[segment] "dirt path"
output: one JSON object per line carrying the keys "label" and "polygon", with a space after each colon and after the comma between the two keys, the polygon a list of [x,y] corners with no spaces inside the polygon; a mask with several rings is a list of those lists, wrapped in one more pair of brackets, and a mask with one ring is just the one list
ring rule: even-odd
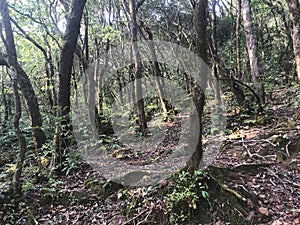
{"label": "dirt path", "polygon": [[[241,120],[236,116],[237,121],[232,120],[233,127],[229,128],[236,131],[227,136],[220,151],[212,166],[226,171],[226,178],[223,183],[228,189],[220,189],[216,196],[225,192],[232,191],[231,195],[239,200],[234,194],[238,193],[246,199],[244,211],[240,213],[238,208],[232,208],[232,213],[239,214],[245,224],[294,225],[300,224],[300,113],[300,107],[287,107],[280,104],[270,109],[265,116]],[[157,185],[143,188],[139,187],[134,188],[126,187],[112,182],[107,183],[101,174],[88,165],[83,163],[77,170],[73,170],[69,175],[41,184],[33,190],[26,192],[26,203],[20,203],[17,208],[11,208],[8,204],[4,204],[2,218],[9,223],[9,217],[5,216],[18,211],[21,215],[17,224],[26,224],[29,220],[33,224],[101,224],[115,225],[134,224],[153,224],[146,221],[157,221],[157,224],[168,224],[168,203],[164,193],[174,188],[174,181],[163,181]],[[205,203],[203,209],[211,223],[201,216],[194,215],[195,219],[193,224],[215,224],[222,225],[226,223],[231,214],[226,216],[226,212],[218,211],[210,211],[211,204]],[[136,155],[131,159],[133,152],[122,153],[121,161],[124,157],[131,163],[142,164],[146,159],[157,157],[165,157],[168,146],[160,145],[159,151],[151,152],[146,155]],[[169,146],[178,141],[176,134],[181,130],[178,122],[168,123],[170,140],[174,138],[174,143],[170,141]],[[232,207],[224,198],[218,202]],[[233,222],[230,224],[242,224]]]}

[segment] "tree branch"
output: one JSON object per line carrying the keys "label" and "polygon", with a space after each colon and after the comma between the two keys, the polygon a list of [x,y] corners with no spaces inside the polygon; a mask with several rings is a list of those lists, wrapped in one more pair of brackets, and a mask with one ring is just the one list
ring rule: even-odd
{"label": "tree branch", "polygon": [[[14,7],[10,5],[8,5],[8,7],[14,10],[14,11],[22,16],[24,16],[30,19],[34,22],[42,26],[45,30],[47,34],[48,35],[54,40],[58,47],[59,46],[60,48],[60,45],[58,41],[49,31],[47,26],[42,22],[34,18],[28,14],[23,12],[22,12]],[[62,35],[62,34],[58,28],[56,23],[52,17],[51,14],[52,13],[51,8],[53,3],[50,3],[50,14],[49,12],[50,17],[52,20],[52,22],[54,26],[58,32],[61,37]]]}
{"label": "tree branch", "polygon": [[141,1],[137,2],[136,7],[136,11],[138,11],[138,10],[142,5],[145,1],[146,0],[139,0]]}
{"label": "tree branch", "polygon": [[0,66],[5,66],[9,67],[9,65],[8,61],[5,56],[1,51],[0,53]]}
{"label": "tree branch", "polygon": [[18,24],[14,19],[10,17],[10,21],[15,25],[24,36],[26,39],[32,43],[42,52],[46,59],[47,59],[47,53],[45,49],[38,43],[25,32]]}

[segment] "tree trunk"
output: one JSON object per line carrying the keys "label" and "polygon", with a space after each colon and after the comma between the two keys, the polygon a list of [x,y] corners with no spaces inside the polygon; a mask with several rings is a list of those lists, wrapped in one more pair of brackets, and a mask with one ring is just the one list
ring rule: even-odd
{"label": "tree trunk", "polygon": [[[217,22],[216,7],[218,6],[218,2],[217,0],[213,0],[211,4],[212,4],[211,21],[212,32],[211,33],[211,39],[212,45],[211,54],[216,55],[214,56],[218,57],[218,52],[217,33]],[[213,59],[213,63],[212,70],[213,74],[217,81],[219,82],[219,76],[220,72],[218,69],[218,65]],[[215,87],[215,91],[217,100],[219,105],[223,104],[222,103],[220,89],[217,87]]]}
{"label": "tree trunk", "polygon": [[10,100],[6,99],[10,97],[8,96],[7,95],[7,94],[5,90],[6,89],[3,77],[2,79],[1,84],[1,91],[4,108],[4,122],[2,126],[3,128],[1,132],[3,134],[7,132],[7,121],[9,121],[10,111],[10,106],[8,102]]}
{"label": "tree trunk", "polygon": [[241,79],[242,77],[241,67],[240,52],[240,31],[241,13],[241,0],[237,0],[237,11],[236,26],[236,30],[235,34],[236,36],[236,61],[237,65],[236,72],[236,77],[237,79]]}
{"label": "tree trunk", "polygon": [[18,78],[18,83],[20,87],[29,111],[30,122],[32,130],[33,141],[36,149],[40,149],[46,140],[46,134],[41,130],[42,124],[42,119],[40,114],[39,107],[35,93],[27,74],[23,69],[18,62],[17,58],[17,54],[15,45],[13,33],[10,20],[7,4],[5,0],[0,0],[0,7],[2,18],[2,22],[4,27],[5,33],[5,40],[2,41],[5,43],[6,50],[8,57],[7,65],[15,70],[18,74],[19,80]]}
{"label": "tree trunk", "polygon": [[289,6],[290,16],[291,20],[293,24],[293,32],[292,36],[293,40],[293,46],[295,58],[296,70],[297,75],[298,79],[298,83],[300,83],[300,1],[298,0],[287,0],[288,8]]}
{"label": "tree trunk", "polygon": [[160,79],[161,75],[161,73],[158,61],[157,62],[157,57],[153,40],[153,35],[150,29],[151,28],[145,27],[145,31],[147,32],[149,40],[148,45],[150,49],[152,64],[153,62],[153,67],[155,79],[155,83],[157,88],[159,97],[161,104],[163,112],[165,115],[169,112],[168,103],[166,99],[164,91],[163,86]]}
{"label": "tree trunk", "polygon": [[63,37],[63,43],[62,48],[60,53],[59,70],[59,79],[58,102],[58,106],[59,110],[58,115],[60,119],[60,125],[57,127],[55,136],[54,141],[56,147],[56,151],[55,162],[58,166],[64,159],[62,152],[71,144],[71,136],[72,130],[69,116],[71,104],[70,101],[70,96],[71,76],[73,64],[74,55],[80,30],[80,25],[84,7],[87,0],[73,0],[70,14],[67,19],[66,31]]}
{"label": "tree trunk", "polygon": [[22,190],[21,187],[21,178],[24,160],[25,160],[26,146],[26,141],[24,136],[21,132],[19,125],[19,123],[21,116],[22,112],[21,105],[21,101],[20,96],[18,92],[18,81],[19,77],[17,71],[13,71],[12,77],[13,81],[13,90],[15,102],[15,111],[14,126],[16,135],[18,139],[19,147],[19,153],[17,159],[16,166],[16,170],[14,174],[13,182],[14,186],[14,190],[15,194],[20,195]]}
{"label": "tree trunk", "polygon": [[[188,170],[193,170],[198,169],[203,156],[202,135],[202,118],[205,101],[205,93],[204,95],[206,85],[206,81],[205,74],[200,74],[201,78],[205,78],[201,87],[195,82],[192,92],[193,101],[196,106],[197,113],[199,124],[199,129],[200,127],[196,148],[191,157],[187,163]],[[194,7],[194,16],[193,20],[196,37],[196,48],[197,54],[206,64],[207,62],[207,14],[208,0],[198,0]]]}
{"label": "tree trunk", "polygon": [[144,135],[147,129],[147,126],[144,108],[144,103],[142,89],[142,85],[141,81],[142,75],[142,66],[140,54],[137,43],[137,31],[138,27],[137,22],[137,15],[138,9],[137,5],[141,6],[141,2],[137,4],[135,0],[130,0],[129,3],[129,11],[131,22],[131,38],[133,55],[135,67],[135,94],[137,101],[137,107],[139,122],[138,120],[139,128],[139,129]]}
{"label": "tree trunk", "polygon": [[242,0],[242,11],[243,23],[246,34],[246,43],[249,57],[252,81],[255,87],[257,92],[258,92],[262,102],[264,102],[264,92],[262,86],[259,82],[259,78],[260,74],[259,67],[258,59],[257,46],[256,39],[254,35],[252,26],[251,15],[250,0]]}

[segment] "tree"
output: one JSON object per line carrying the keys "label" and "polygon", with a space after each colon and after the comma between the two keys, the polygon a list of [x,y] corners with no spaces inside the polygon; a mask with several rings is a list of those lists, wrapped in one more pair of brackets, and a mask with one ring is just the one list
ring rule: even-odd
{"label": "tree", "polygon": [[295,59],[297,78],[298,76],[298,81],[300,84],[300,1],[298,0],[286,0],[287,3],[289,8],[290,13],[290,17],[293,24],[293,33],[292,37],[293,41],[293,46]]}
{"label": "tree", "polygon": [[6,58],[2,52],[0,55],[0,59],[1,65],[6,65],[15,70],[18,75],[18,79],[17,80],[23,94],[29,112],[30,122],[32,130],[32,135],[34,143],[36,150],[42,147],[46,140],[46,136],[42,129],[42,118],[39,109],[37,98],[33,88],[27,74],[21,66],[18,61],[16,48],[15,44],[13,31],[11,25],[8,7],[7,6],[6,0],[0,0],[0,11],[1,11],[3,27],[5,32],[5,36],[1,33],[1,38],[5,46],[7,56]]}
{"label": "tree", "polygon": [[255,36],[253,30],[251,17],[251,13],[250,0],[242,0],[242,11],[243,23],[246,34],[246,43],[249,57],[251,73],[251,76],[253,84],[258,92],[262,102],[264,102],[264,93],[262,85],[259,82],[260,72],[258,56],[257,49],[257,45]]}
{"label": "tree", "polygon": [[238,78],[242,78],[241,66],[240,49],[240,33],[241,11],[241,0],[237,0],[237,11],[236,26],[236,30],[235,34],[236,38],[236,64],[237,62],[236,77]]}
{"label": "tree", "polygon": [[55,137],[54,141],[56,148],[56,154],[54,158],[57,165],[63,161],[63,152],[71,143],[70,138],[70,134],[72,130],[69,116],[71,104],[70,100],[71,88],[71,78],[73,63],[74,55],[80,30],[80,25],[83,12],[86,0],[72,0],[71,12],[67,18],[66,30],[62,41],[63,43],[60,54],[59,69],[59,78],[58,101],[58,106],[59,110],[58,115],[60,119],[60,123],[57,128]]}
{"label": "tree", "polygon": [[140,7],[144,2],[146,0],[142,0],[138,2],[135,1],[137,0],[129,0],[128,5],[125,0],[123,0],[123,2],[127,12],[129,13],[130,19],[130,26],[131,38],[132,46],[133,58],[135,66],[135,96],[137,100],[137,106],[139,130],[143,133],[144,135],[147,129],[147,125],[145,113],[144,108],[144,103],[142,89],[142,85],[141,81],[142,75],[142,65],[140,53],[138,48],[137,39],[138,30],[137,15],[138,11]]}
{"label": "tree", "polygon": [[[159,77],[161,77],[161,71],[159,66],[159,62],[157,60],[157,56],[153,39],[153,34],[150,28],[145,26],[142,24],[143,27],[148,35],[148,40],[150,40],[147,42],[150,50],[151,58],[153,66],[153,74],[155,77],[155,82],[157,89],[158,93],[162,108],[162,110],[165,115],[166,116],[169,110],[168,103],[165,97],[165,95],[162,83]],[[147,40],[147,38],[142,34],[146,40]]]}
{"label": "tree", "polygon": [[[196,169],[198,168],[203,156],[202,135],[202,118],[205,102],[205,98],[206,78],[206,74],[200,74],[202,81],[201,87],[196,81],[195,83],[192,92],[193,101],[196,106],[196,113],[198,117],[199,125],[199,129],[200,127],[196,148],[191,157],[187,163],[188,169]],[[195,33],[196,51],[197,54],[206,64],[208,59],[207,50],[207,18],[208,14],[207,12],[208,4],[208,0],[198,0],[194,5],[194,12],[193,20]]]}

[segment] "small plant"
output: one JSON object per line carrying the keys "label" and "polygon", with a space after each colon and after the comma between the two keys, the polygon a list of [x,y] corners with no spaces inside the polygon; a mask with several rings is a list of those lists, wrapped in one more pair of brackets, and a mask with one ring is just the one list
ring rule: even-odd
{"label": "small plant", "polygon": [[74,170],[80,168],[81,156],[79,153],[68,153],[66,159],[67,160],[63,162],[63,167],[62,171],[66,173],[67,176],[72,170]]}
{"label": "small plant", "polygon": [[25,194],[29,191],[34,189],[35,187],[35,185],[30,181],[26,181],[22,186],[22,191],[26,192],[25,193]]}
{"label": "small plant", "polygon": [[58,180],[51,178],[50,177],[49,182],[50,186],[48,187],[42,187],[41,189],[43,192],[44,196],[49,196],[47,197],[55,198],[57,195],[58,190],[59,186],[63,184],[63,181]]}
{"label": "small plant", "polygon": [[170,215],[170,219],[173,224],[181,224],[186,221],[188,216],[193,211],[191,210],[196,210],[201,199],[206,199],[209,197],[208,188],[206,184],[205,186],[204,180],[207,176],[201,171],[197,170],[192,172],[187,171],[183,171],[179,173],[176,177],[176,183],[174,187],[171,192],[172,193],[167,194],[168,204],[168,208]]}
{"label": "small plant", "polygon": [[147,202],[151,200],[152,187],[143,187],[141,188],[135,188],[130,190],[126,189],[122,191],[117,194],[118,199],[120,199],[124,202],[123,207],[123,211],[127,218],[128,217],[129,218],[131,214],[136,209],[140,207],[146,203]]}

